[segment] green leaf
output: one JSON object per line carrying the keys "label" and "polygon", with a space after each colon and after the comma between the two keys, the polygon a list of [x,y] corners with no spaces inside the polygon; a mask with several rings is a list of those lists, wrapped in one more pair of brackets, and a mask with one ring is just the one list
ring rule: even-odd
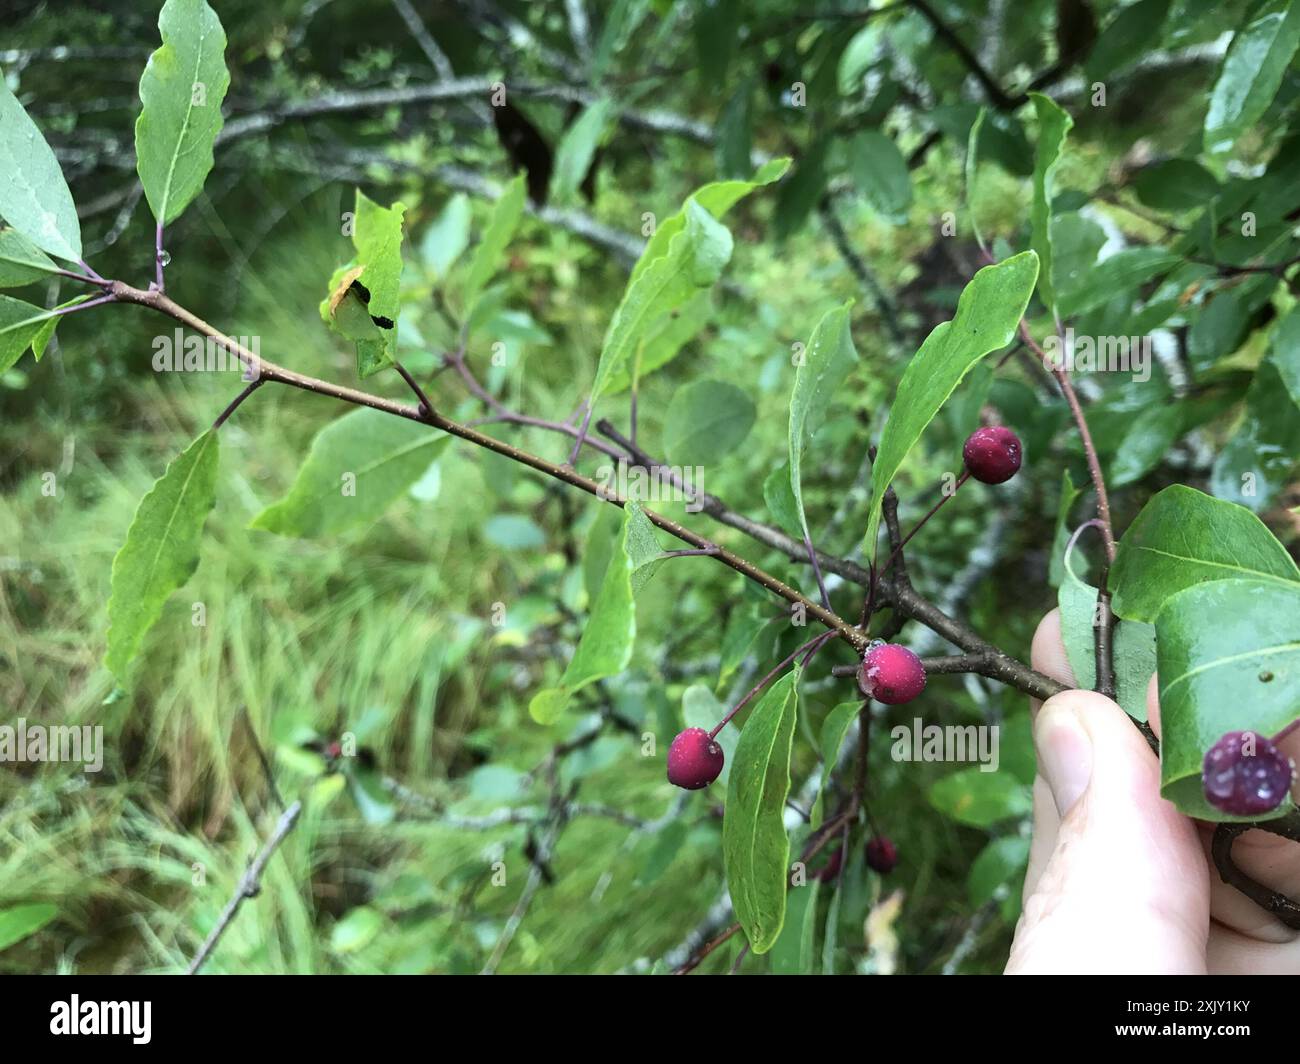
{"label": "green leaf", "polygon": [[446,277],[451,268],[468,246],[470,234],[471,210],[469,197],[462,193],[458,193],[449,199],[438,216],[426,231],[420,245],[421,258],[435,280],[440,281]]}
{"label": "green leaf", "polygon": [[1272,359],[1288,393],[1295,404],[1300,407],[1300,305],[1291,310],[1275,329],[1272,338]]}
{"label": "green leaf", "polygon": [[837,761],[844,740],[861,707],[861,702],[856,701],[839,704],[829,712],[823,722],[820,734],[819,750],[822,761],[822,770],[817,795],[810,812],[810,828],[815,831],[820,827],[824,813],[824,792]]}
{"label": "green leaf", "polygon": [[423,425],[367,408],[359,408],[331,422],[317,434],[291,488],[283,498],[264,509],[253,520],[249,527],[288,536],[311,537],[330,535],[348,527],[373,522],[381,516],[390,503],[417,481],[449,443],[452,437]]}
{"label": "green leaf", "polygon": [[106,665],[121,684],[125,682],[127,667],[138,652],[146,634],[160,616],[167,597],[188,580],[198,566],[201,530],[214,503],[219,456],[218,435],[210,430],[196,439],[167,469],[140,502],[124,541],[112,563]]}
{"label": "green leaf", "polygon": [[1169,598],[1156,619],[1162,731],[1161,770],[1162,794],[1189,816],[1214,821],[1269,819],[1286,813],[1293,805],[1288,800],[1272,814],[1235,818],[1209,805],[1204,796],[1201,778],[1203,755],[1226,731],[1250,729],[1268,737],[1295,720],[1300,699],[1300,584],[1235,578],[1196,585]]}
{"label": "green leaf", "polygon": [[[1079,274],[1077,282],[1068,286],[1061,284],[1057,297],[1057,313],[1064,319],[1072,318],[1101,306],[1119,297],[1128,295],[1151,279],[1168,272],[1183,262],[1181,257],[1156,247],[1143,247],[1123,250],[1093,265]],[[1058,228],[1054,223],[1053,232]]]}
{"label": "green leaf", "polygon": [[784,241],[801,227],[825,192],[828,180],[826,161],[830,142],[828,136],[823,136],[813,143],[800,158],[791,178],[783,184],[779,191],[773,228],[775,238],[779,243]]}
{"label": "green leaf", "polygon": [[720,648],[719,672],[716,687],[720,689],[749,654],[760,634],[769,622],[771,618],[749,611],[738,610],[733,613],[725,630]]}
{"label": "green leaf", "polygon": [[[1147,720],[1147,691],[1150,679],[1156,668],[1156,630],[1151,624],[1131,620],[1117,621],[1113,632],[1112,655],[1117,702],[1135,721]],[[1097,615],[1098,590],[1080,580],[1066,558],[1065,575],[1058,592],[1062,638],[1079,689],[1094,689],[1096,678],[1095,638]]]}
{"label": "green leaf", "polygon": [[756,417],[756,406],[745,391],[725,381],[706,379],[693,382],[677,390],[667,410],[663,432],[664,449],[670,463],[683,465],[718,461],[735,450],[748,436]]}
{"label": "green leaf", "polygon": [[0,950],[4,950],[39,931],[55,919],[58,914],[58,907],[49,903],[29,903],[8,907],[0,911]]}
{"label": "green leaf", "polygon": [[977,856],[972,864],[967,877],[967,890],[970,903],[976,909],[994,899],[1001,887],[1007,886],[1014,893],[1018,894],[1028,864],[1030,840],[1019,836],[1012,836],[991,840]]}
{"label": "green leaf", "polygon": [[729,781],[723,826],[723,851],[725,871],[734,911],[755,954],[767,953],[780,934],[785,917],[789,851],[789,842],[784,823],[784,808],[790,785],[790,759],[797,712],[796,688],[800,669],[796,667],[772,684],[751,713],[741,733]]}
{"label": "green leaf", "polygon": [[[47,324],[52,320],[57,321],[55,310],[40,307],[11,297],[0,295],[0,372],[6,371],[13,366],[27,349],[35,342],[39,342]],[[49,334],[41,345],[42,354]]]}
{"label": "green leaf", "polygon": [[873,471],[873,489],[864,544],[868,557],[873,556],[884,493],[924,430],[967,373],[986,355],[1007,345],[1013,339],[1038,275],[1038,257],[1030,250],[980,270],[960,295],[955,318],[934,328],[906,368],[881,438]]}
{"label": "green leaf", "polygon": [[360,906],[349,911],[332,929],[330,937],[330,948],[336,953],[346,954],[358,952],[370,943],[383,929],[387,921],[382,912],[368,906]]}
{"label": "green leaf", "polygon": [[151,54],[140,81],[139,92],[143,107],[135,127],[137,167],[148,203],[159,225],[171,224],[200,192],[213,165],[213,146],[223,124],[221,107],[231,80],[224,59],[226,40],[219,18],[205,0],[167,0],[160,13],[158,24],[163,44]]}
{"label": "green leaf", "polygon": [[933,807],[959,823],[981,828],[987,828],[1006,820],[1028,816],[1032,811],[1031,789],[1006,772],[985,772],[979,767],[971,767],[956,772],[937,780],[930,789],[929,800]]}
{"label": "green leaf", "polygon": [[15,229],[8,228],[0,230],[0,287],[18,287],[27,285],[45,278],[58,268],[37,246]]}
{"label": "green leaf", "polygon": [[349,793],[366,824],[382,826],[391,823],[396,817],[398,810],[393,795],[384,788],[378,773],[359,762],[348,760],[343,769]]}
{"label": "green leaf", "polygon": [[[825,313],[817,324],[797,366],[791,397],[788,431],[788,461],[790,488],[801,533],[806,537],[809,532],[802,496],[801,463],[804,450],[812,441],[836,393],[857,361],[857,354],[851,337],[849,312],[852,301]],[[779,497],[773,500],[779,508],[785,508]]]}
{"label": "green leaf", "polygon": [[1293,471],[1300,462],[1300,414],[1284,382],[1274,356],[1270,355],[1258,367],[1246,396],[1245,417],[1237,431],[1216,457],[1209,485],[1216,496],[1241,504],[1256,512],[1267,510],[1291,481]]}
{"label": "green leaf", "polygon": [[1300,42],[1300,4],[1294,0],[1264,0],[1252,8],[1230,42],[1211,95],[1204,126],[1204,143],[1207,153],[1217,153],[1230,149],[1235,141],[1264,115],[1277,92]]}
{"label": "green leaf", "polygon": [[1218,180],[1203,166],[1191,159],[1175,158],[1156,163],[1143,169],[1134,177],[1133,188],[1140,201],[1146,205],[1161,210],[1187,210],[1202,207],[1217,196],[1221,190]]}
{"label": "green leaf", "polygon": [[359,378],[366,378],[392,362],[397,343],[397,322],[400,311],[400,286],[403,265],[401,255],[402,229],[405,206],[399,202],[386,209],[372,201],[357,189],[352,242],[357,252],[351,268],[361,267],[360,275],[354,278],[369,294],[368,301],[362,300],[353,287],[342,305],[352,318],[337,315],[330,325],[357,344]]}
{"label": "green leaf", "polygon": [[[692,684],[682,694],[682,714],[686,728],[700,728],[710,732],[726,714],[726,709],[705,684]],[[724,754],[723,768],[718,778],[724,788],[728,785],[739,734],[736,728],[727,726],[715,737]]]}
{"label": "green leaf", "polygon": [[[40,326],[32,337],[31,344],[34,359],[39,362],[47,349],[61,320],[63,315],[49,316]],[[92,298],[91,294],[83,294],[57,306],[53,310],[60,311],[78,305]]]}
{"label": "green leaf", "polygon": [[978,156],[979,137],[986,117],[986,111],[982,106],[969,132],[964,167],[965,196],[972,227],[978,246],[987,254],[987,247],[979,226],[974,206],[979,157]]}
{"label": "green leaf", "polygon": [[715,129],[717,165],[720,172],[725,178],[737,178],[751,171],[753,98],[755,87],[755,78],[751,76],[743,80],[722,111]]}
{"label": "green leaf", "polygon": [[467,314],[471,311],[488,282],[500,267],[505,251],[513,237],[524,211],[526,188],[526,173],[520,173],[512,180],[494,206],[491,218],[482,238],[473,255],[465,283],[464,304]]}
{"label": "green leaf", "polygon": [[632,533],[633,523],[641,508],[636,502],[628,502],[624,508],[624,518],[618,545],[610,557],[600,589],[575,652],[560,680],[560,686],[541,690],[530,702],[529,713],[538,724],[549,725],[559,718],[575,694],[590,683],[623,672],[631,660],[635,640],[636,624],[633,582],[635,539]]}
{"label": "green leaf", "polygon": [[43,251],[65,260],[80,261],[82,252],[80,227],[73,200],[56,157],[37,127],[9,88],[4,78],[0,78],[0,217]]}
{"label": "green leaf", "polygon": [[787,917],[781,932],[771,951],[770,971],[778,975],[814,975],[817,905],[821,882],[816,876],[804,885],[791,888],[787,902]]}
{"label": "green leaf", "polygon": [[[692,197],[684,209],[687,221],[673,236],[666,253],[650,262],[643,270],[635,270],[607,331],[591,391],[588,410],[592,410],[617,373],[629,367],[637,349],[660,319],[685,303],[698,292],[715,284],[731,255],[732,239],[729,231]],[[653,238],[640,262],[645,263],[654,242]]]}
{"label": "green leaf", "polygon": [[1189,487],[1174,484],[1158,493],[1145,506],[1123,536],[1111,574],[1114,612],[1126,619],[1153,621],[1167,599],[1188,587],[1204,582],[1238,578],[1259,578],[1287,585],[1300,581],[1300,569],[1265,525],[1246,508],[1216,499]]}
{"label": "green leaf", "polygon": [[1049,566],[1049,581],[1052,587],[1060,587],[1064,578],[1065,568],[1065,550],[1072,531],[1069,525],[1069,515],[1074,504],[1082,492],[1082,488],[1076,488],[1068,470],[1063,470],[1061,492]]}
{"label": "green leaf", "polygon": [[[635,367],[638,380],[643,380],[651,373],[675,359],[687,343],[699,333],[713,316],[714,308],[711,290],[701,290],[677,310],[667,315],[653,328],[640,348]],[[605,395],[614,395],[631,386],[634,366],[626,366],[613,374],[605,390]]]}
{"label": "green leaf", "polygon": [[848,141],[849,169],[858,190],[875,210],[887,218],[904,220],[912,201],[911,175],[906,162],[894,139],[877,131],[865,131]]}
{"label": "green leaf", "polygon": [[595,47],[592,65],[593,81],[597,81],[615,55],[625,47],[629,39],[648,13],[651,5],[649,0],[614,0],[607,12]]}
{"label": "green leaf", "polygon": [[1141,0],[1121,9],[1102,31],[1087,60],[1086,69],[1088,82],[1105,80],[1108,75],[1140,58],[1161,42],[1163,26],[1170,7],[1170,0]]}
{"label": "green leaf", "polygon": [[1053,283],[1053,264],[1050,228],[1055,179],[1067,135],[1073,124],[1071,117],[1048,97],[1034,92],[1030,97],[1033,101],[1038,119],[1039,131],[1033,182],[1033,203],[1031,213],[1032,232],[1031,245],[1038,254],[1041,266],[1038,279],[1040,296],[1050,311],[1056,308],[1056,298]]}
{"label": "green leaf", "polygon": [[597,150],[605,136],[616,113],[615,102],[609,98],[603,98],[588,105],[565,132],[556,150],[550,189],[550,200],[561,204],[574,196],[585,178]]}
{"label": "green leaf", "polygon": [[1184,410],[1179,404],[1165,403],[1134,413],[1118,445],[1107,482],[1113,488],[1118,488],[1138,481],[1159,464],[1182,434]]}

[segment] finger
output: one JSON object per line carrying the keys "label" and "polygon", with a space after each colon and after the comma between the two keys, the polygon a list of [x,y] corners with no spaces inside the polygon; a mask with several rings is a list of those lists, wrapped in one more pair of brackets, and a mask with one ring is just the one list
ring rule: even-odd
{"label": "finger", "polygon": [[1055,845],[1021,916],[1007,972],[1131,972],[1204,973],[1209,913],[1209,876],[1194,826],[1158,795],[1158,764],[1142,737],[1116,703],[1092,692],[1068,691],[1049,699],[1040,710],[1034,729],[1040,769],[1061,819]]}
{"label": "finger", "polygon": [[[1026,900],[1037,887],[1038,881],[1056,844],[1056,836],[1060,819],[1046,783],[1040,777],[1035,779],[1033,789],[1033,818],[1030,853],[1021,898]],[[1054,609],[1047,614],[1040,623],[1033,638],[1031,648],[1031,665],[1038,671],[1069,686],[1075,684],[1073,671],[1067,659],[1061,632],[1059,610]],[[1042,702],[1031,699],[1031,713],[1036,715]]]}

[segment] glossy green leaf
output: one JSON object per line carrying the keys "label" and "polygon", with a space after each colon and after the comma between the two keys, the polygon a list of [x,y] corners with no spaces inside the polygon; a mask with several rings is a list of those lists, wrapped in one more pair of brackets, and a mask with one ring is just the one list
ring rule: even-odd
{"label": "glossy green leaf", "polygon": [[451,437],[437,430],[369,408],[359,408],[331,422],[317,434],[288,494],[262,511],[253,520],[250,527],[288,536],[309,537],[330,535],[351,526],[372,523],[424,473],[450,442]]}
{"label": "glossy green leaf", "polygon": [[1270,355],[1258,367],[1245,399],[1245,416],[1236,432],[1216,457],[1210,480],[1210,488],[1216,496],[1243,505],[1256,512],[1262,512],[1272,505],[1293,479],[1293,473],[1300,461],[1300,413],[1282,378],[1275,357]]}
{"label": "glossy green leaf", "polygon": [[[692,684],[682,694],[682,713],[685,728],[700,728],[710,732],[725,715],[728,710],[705,684]],[[740,731],[729,725],[715,737],[724,754],[723,767],[718,779],[724,789],[728,784]]]}
{"label": "glossy green leaf", "polygon": [[555,153],[550,190],[550,200],[561,204],[573,197],[583,183],[596,152],[616,114],[616,107],[613,99],[605,98],[588,105],[565,132]]}
{"label": "glossy green leaf", "polygon": [[33,243],[14,228],[0,229],[0,287],[19,287],[47,278],[58,266]]}
{"label": "glossy green leaf", "polygon": [[732,613],[720,645],[719,673],[716,685],[720,690],[749,654],[760,634],[770,621],[770,617],[747,610],[737,610]]}
{"label": "glossy green leaf", "polygon": [[540,691],[530,702],[529,713],[538,724],[549,725],[560,717],[578,691],[596,681],[622,672],[631,660],[636,631],[633,574],[636,564],[632,555],[637,540],[629,533],[640,508],[636,502],[629,502],[624,508],[624,517],[617,547],[611,554],[598,596],[593,604],[579,643],[557,686]]}
{"label": "glossy green leaf", "polygon": [[1049,309],[1054,309],[1056,304],[1051,232],[1052,206],[1056,173],[1067,136],[1073,124],[1071,117],[1048,97],[1035,93],[1030,95],[1038,118],[1039,134],[1036,148],[1031,215],[1032,232],[1031,245],[1039,256],[1040,268],[1038,281],[1040,297]]}
{"label": "glossy green leaf", "polygon": [[716,152],[718,169],[724,178],[738,178],[751,172],[753,99],[755,88],[755,80],[752,76],[742,81],[720,114],[715,131],[717,146]]}
{"label": "glossy green leaf", "polygon": [[[1058,282],[1060,289],[1057,293],[1057,312],[1063,318],[1072,318],[1101,306],[1117,298],[1131,293],[1140,286],[1182,264],[1182,257],[1155,247],[1144,247],[1123,250],[1087,268],[1079,273],[1076,283],[1067,286]],[[1058,227],[1053,224],[1053,235]]]}
{"label": "glossy green leaf", "polygon": [[904,219],[912,201],[911,175],[906,162],[894,139],[875,130],[858,134],[847,143],[847,148],[850,173],[858,190],[876,211],[889,219]]}
{"label": "glossy green leaf", "polygon": [[767,952],[777,940],[785,920],[789,851],[789,842],[784,822],[784,809],[790,786],[790,760],[797,713],[797,686],[799,671],[798,665],[771,685],[754,708],[740,733],[729,781],[723,826],[723,855],[727,882],[734,910],[755,955]]}
{"label": "glossy green leaf", "polygon": [[4,950],[41,930],[56,918],[58,911],[57,905],[48,903],[27,903],[0,909],[0,950]]}
{"label": "glossy green leaf", "polygon": [[166,0],[157,20],[163,44],[150,56],[138,86],[143,107],[135,126],[137,167],[145,195],[158,224],[170,224],[200,192],[213,165],[213,146],[223,124],[221,107],[231,80],[224,59],[226,40],[219,18],[205,0]]}
{"label": "glossy green leaf", "polygon": [[626,366],[612,375],[605,389],[605,395],[618,394],[631,386],[634,368],[638,380],[644,380],[646,376],[668,364],[679,355],[687,343],[699,333],[715,314],[712,290],[702,290],[675,311],[663,318],[651,329],[638,351],[634,366]]}
{"label": "glossy green leaf", "polygon": [[803,502],[801,470],[804,451],[809,448],[838,390],[858,359],[850,329],[850,301],[826,313],[817,324],[797,365],[791,396],[788,430],[788,461],[790,488],[801,535],[806,537],[809,533]]}
{"label": "glossy green leaf", "polygon": [[1138,197],[1145,205],[1161,210],[1187,210],[1202,207],[1218,195],[1221,190],[1218,180],[1203,166],[1191,159],[1176,158],[1162,161],[1142,169],[1133,179],[1133,188]]}
{"label": "glossy green leaf", "polygon": [[977,243],[981,250],[987,253],[987,247],[980,228],[974,206],[979,159],[978,150],[980,133],[986,117],[986,111],[981,107],[969,132],[964,167],[965,198],[973,232]]}
{"label": "glossy green leaf", "polygon": [[975,827],[988,828],[1000,822],[1029,815],[1032,811],[1031,789],[1006,772],[986,772],[977,766],[957,771],[936,781],[929,791],[929,801],[932,806],[957,822]]}
{"label": "glossy green leaf", "polygon": [[1283,78],[1300,44],[1300,3],[1295,0],[1263,0],[1253,6],[1232,38],[1211,94],[1204,125],[1204,144],[1207,152],[1214,153],[1225,151],[1263,116],[1281,86]]}
{"label": "glossy green leaf", "polygon": [[[1134,720],[1145,721],[1147,717],[1147,688],[1156,667],[1156,630],[1151,624],[1133,620],[1123,620],[1116,623],[1113,634],[1112,655],[1117,702]],[[1096,680],[1095,647],[1098,589],[1081,581],[1073,570],[1071,561],[1067,558],[1064,577],[1058,592],[1058,600],[1062,637],[1078,688],[1092,690]]]}
{"label": "glossy green leaf", "polygon": [[677,390],[666,412],[663,432],[664,450],[670,463],[684,465],[718,461],[735,450],[748,436],[756,418],[756,408],[746,391],[725,381],[707,379],[692,382]]}
{"label": "glossy green leaf", "polygon": [[[56,330],[64,315],[59,314],[48,317],[39,327],[32,337],[31,342],[31,350],[36,361],[40,361],[54,336]],[[52,309],[56,311],[61,311],[80,304],[95,297],[88,293],[74,297]]]}
{"label": "glossy green leaf", "polygon": [[906,368],[881,437],[873,473],[873,489],[864,544],[868,557],[873,556],[884,493],[922,433],[967,373],[987,354],[1005,347],[1013,339],[1037,279],[1038,259],[1032,250],[980,270],[962,292],[954,319],[935,327]]}
{"label": "glossy green leaf", "polygon": [[80,227],[72,197],[55,155],[4,79],[0,77],[0,217],[43,251],[64,260],[79,261],[82,254]]}
{"label": "glossy green leaf", "polygon": [[1136,482],[1157,466],[1167,455],[1182,434],[1184,409],[1177,404],[1165,403],[1140,411],[1133,415],[1116,449],[1115,457],[1111,463],[1107,482],[1110,487],[1117,488]]}
{"label": "glossy green leaf", "polygon": [[1114,610],[1120,617],[1152,622],[1167,599],[1181,590],[1202,582],[1238,578],[1257,578],[1288,585],[1300,581],[1300,569],[1265,525],[1249,510],[1182,485],[1174,485],[1162,490],[1148,502],[1122,537],[1111,577]]}
{"label": "glossy green leaf", "polygon": [[861,701],[840,703],[828,713],[823,722],[820,734],[819,751],[822,761],[822,769],[817,794],[810,813],[810,827],[814,831],[820,827],[824,814],[824,798],[825,790],[838,759],[840,750],[849,731],[861,708]]}
{"label": "glossy green leaf", "polygon": [[1169,598],[1157,617],[1159,693],[1162,724],[1161,774],[1162,794],[1188,815],[1212,821],[1265,819],[1286,813],[1292,804],[1286,801],[1274,814],[1234,819],[1205,801],[1200,774],[1204,754],[1226,731],[1252,730],[1269,737],[1296,719],[1300,702],[1300,584],[1235,578],[1196,585]]}
{"label": "glossy green leaf", "polygon": [[473,255],[465,283],[464,306],[471,311],[489,281],[499,268],[524,212],[526,189],[526,174],[520,173],[511,181],[495,204],[489,224]]}
{"label": "glossy green leaf", "polygon": [[138,653],[146,633],[160,617],[166,599],[188,580],[198,566],[201,531],[214,502],[219,458],[218,435],[210,430],[199,437],[177,458],[141,500],[123,543],[112,562],[106,665],[120,683],[124,683],[130,662]]}
{"label": "glossy green leaf", "polygon": [[1171,0],[1138,0],[1138,2],[1122,8],[1102,31],[1087,59],[1086,68],[1088,82],[1104,80],[1110,74],[1134,62],[1152,50],[1161,39],[1161,30],[1169,11]]}

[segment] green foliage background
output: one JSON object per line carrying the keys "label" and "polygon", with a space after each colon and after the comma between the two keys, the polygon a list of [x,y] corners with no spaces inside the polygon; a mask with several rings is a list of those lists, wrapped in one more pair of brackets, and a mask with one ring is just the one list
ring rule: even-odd
{"label": "green foliage background", "polygon": [[[588,688],[549,730],[528,718],[529,698],[557,681],[583,627],[601,505],[458,442],[375,524],[309,540],[248,530],[249,520],[287,491],[315,433],[345,411],[316,396],[265,387],[221,430],[223,463],[198,569],[149,635],[128,695],[102,666],[110,563],[144,491],[238,391],[236,374],[152,372],[153,340],[171,325],[135,307],[70,315],[40,363],[28,356],[0,379],[0,711],[5,719],[103,725],[106,767],[0,765],[0,912],[16,912],[13,945],[0,933],[0,971],[178,971],[196,950],[275,814],[241,711],[273,754],[280,790],[306,796],[306,813],[208,966],[220,972],[647,971],[687,939],[723,893],[720,792],[679,797],[663,778],[663,756],[693,684],[729,703],[808,633],[767,624],[740,665],[718,678],[726,634],[779,608],[708,558],[671,561],[638,596],[636,656],[626,673]],[[606,327],[628,279],[625,257],[573,231],[579,213],[637,241],[647,212],[665,219],[704,181],[750,174],[746,148],[797,159],[781,186],[756,191],[726,218],[736,242],[710,324],[639,391],[640,442],[661,455],[672,397],[703,378],[739,385],[756,409],[749,437],[720,461],[701,453],[706,488],[743,513],[766,518],[763,481],[785,458],[792,352],[826,311],[850,299],[858,360],[803,459],[803,498],[818,547],[845,556],[859,549],[871,486],[866,450],[907,361],[981,263],[970,212],[999,255],[1029,247],[1034,105],[1011,100],[987,113],[971,210],[963,196],[967,131],[989,95],[916,4],[867,24],[836,4],[655,2],[588,5],[596,33],[609,17],[642,14],[621,46],[583,66],[561,3],[496,3],[488,20],[457,4],[415,5],[457,74],[555,90],[511,96],[554,148],[579,114],[565,99],[593,84],[623,108],[680,115],[688,136],[628,121],[607,127],[589,204],[568,172],[548,213],[525,217],[471,330],[468,356],[492,390],[531,415],[566,418],[589,388]],[[1080,335],[1169,331],[1169,353],[1144,384],[1103,374],[1088,378],[1089,417],[1113,483],[1118,529],[1162,486],[1184,482],[1252,506],[1295,554],[1300,414],[1277,379],[1299,381],[1300,343],[1273,335],[1292,307],[1295,272],[1236,269],[1291,260],[1300,195],[1299,76],[1289,64],[1274,100],[1225,155],[1203,153],[1203,120],[1220,61],[1213,44],[1242,21],[1249,5],[1198,0],[1001,4],[955,1],[932,7],[1011,95],[1058,67],[1048,91],[1076,121],[1056,182],[1056,289]],[[475,242],[513,168],[474,94],[452,101],[361,107],[282,121],[220,146],[204,191],[167,235],[169,293],[231,335],[256,337],[266,357],[313,375],[351,383],[357,366],[352,345],[319,324],[325,282],[354,252],[340,225],[359,185],[375,202],[407,204],[400,358],[424,380],[453,338],[437,307],[471,258],[450,238],[467,206]],[[871,752],[870,810],[902,855],[888,881],[866,871],[856,847],[839,902],[812,901],[827,971],[999,971],[1017,914],[1033,759],[1025,697],[975,678],[933,677],[921,705],[888,711]],[[926,510],[985,406],[1023,435],[1026,469],[1008,486],[965,488],[908,555],[916,585],[1024,660],[1037,619],[1056,602],[1048,574],[1064,469],[1087,482],[1065,406],[1026,359],[967,378],[899,474],[905,527]],[[136,186],[130,142],[139,72],[158,39],[153,4],[22,4],[0,41],[6,78],[57,150],[83,215],[87,259],[102,273],[143,284],[152,273],[152,223]],[[334,92],[427,85],[435,72],[395,6],[358,0],[311,4],[218,0],[232,76],[227,123]],[[546,805],[552,746],[600,727],[599,736],[554,768],[582,804],[652,825],[640,831],[607,814],[575,817],[508,948],[493,956],[530,873],[528,827],[482,817],[528,818]],[[1000,723],[1003,767],[995,774],[890,760],[887,728],[922,714],[928,723]],[[817,773],[820,723],[853,689],[828,675],[850,652],[833,644],[803,678],[793,768],[795,783]],[[350,732],[369,754],[362,787],[386,776],[421,799],[355,801],[312,746]],[[1118,243],[1175,250],[1179,266],[1109,287],[1097,253]],[[808,591],[809,573],[670,503],[661,507]],[[448,373],[434,378],[432,396],[464,419],[484,413]],[[490,429],[558,461],[569,442],[535,429]],[[604,399],[599,413],[627,425],[624,393]],[[385,371],[366,385],[405,400],[400,380]],[[856,591],[832,585],[838,611],[856,615]],[[1259,472],[1261,494],[1239,498],[1240,471]],[[734,941],[703,967],[724,972],[738,959]],[[781,949],[740,969],[757,973],[787,963]],[[1258,214],[1259,237],[1237,236],[1242,209]],[[894,890],[896,946],[879,931]],[[531,44],[502,44],[509,23],[528,28]],[[942,653],[919,629],[903,639]]]}

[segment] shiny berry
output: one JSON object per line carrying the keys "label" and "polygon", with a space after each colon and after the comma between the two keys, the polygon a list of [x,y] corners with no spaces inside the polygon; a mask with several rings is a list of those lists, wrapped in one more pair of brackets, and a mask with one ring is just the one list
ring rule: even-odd
{"label": "shiny berry", "polygon": [[883,835],[871,838],[867,843],[865,849],[866,864],[873,870],[882,875],[890,873],[895,867],[897,863],[897,851],[895,846],[889,838]]}
{"label": "shiny berry", "polygon": [[1022,447],[1019,438],[1011,430],[1001,426],[979,428],[969,436],[963,447],[963,459],[968,470],[975,479],[988,484],[1000,484],[1010,479],[1019,470],[1022,460]]}
{"label": "shiny berry", "polygon": [[710,737],[707,731],[699,727],[686,729],[674,738],[669,750],[667,760],[667,778],[673,785],[690,790],[702,789],[717,779],[724,765],[724,755],[720,745]]}
{"label": "shiny berry", "polygon": [[1275,809],[1287,798],[1295,773],[1295,765],[1268,738],[1251,731],[1233,731],[1227,733],[1208,750],[1203,761],[1202,778],[1206,799],[1214,807],[1233,815],[1248,816],[1261,814]]}
{"label": "shiny berry", "polygon": [[868,649],[858,673],[859,684],[864,694],[880,702],[893,705],[909,702],[922,692],[926,684],[925,668],[917,655],[903,645],[878,642]]}

